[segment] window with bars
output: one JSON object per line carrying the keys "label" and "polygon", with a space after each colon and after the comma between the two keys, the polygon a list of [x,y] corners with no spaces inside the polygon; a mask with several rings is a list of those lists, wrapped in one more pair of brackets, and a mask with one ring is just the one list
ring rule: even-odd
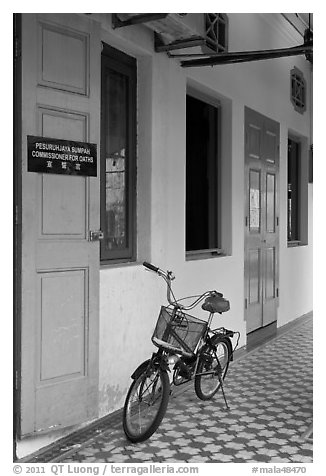
{"label": "window with bars", "polygon": [[295,67],[291,71],[291,101],[296,111],[303,113],[306,109],[306,83],[303,74],[299,69]]}
{"label": "window with bars", "polygon": [[228,16],[224,13],[206,13],[205,16],[206,36],[206,40],[207,46],[216,52],[226,52],[228,49]]}

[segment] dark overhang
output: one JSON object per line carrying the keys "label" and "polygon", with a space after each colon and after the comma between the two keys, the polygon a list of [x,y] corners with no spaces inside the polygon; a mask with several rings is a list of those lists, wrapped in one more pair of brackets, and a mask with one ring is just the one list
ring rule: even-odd
{"label": "dark overhang", "polygon": [[[169,57],[181,60],[181,66],[185,68],[192,67],[210,66],[258,61],[292,56],[305,55],[306,59],[312,63],[313,47],[312,14],[281,14],[303,39],[305,43],[297,46],[284,48],[263,50],[234,52],[217,52],[208,47],[204,26],[200,24],[194,24],[187,18],[192,16],[184,13],[114,13],[112,17],[112,28],[121,28],[139,24],[143,24],[154,31],[154,46],[156,52],[166,52]],[[180,51],[176,54],[172,54],[171,51]],[[193,51],[195,47],[199,47],[195,53]]]}

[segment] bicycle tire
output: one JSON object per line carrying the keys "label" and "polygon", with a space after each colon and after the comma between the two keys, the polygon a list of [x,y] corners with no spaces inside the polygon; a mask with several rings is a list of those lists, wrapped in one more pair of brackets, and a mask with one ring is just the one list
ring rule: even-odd
{"label": "bicycle tire", "polygon": [[[218,375],[210,374],[212,375],[195,375],[195,391],[197,396],[202,400],[209,400],[214,396],[221,386]],[[215,335],[211,339],[213,345],[216,346],[216,354],[222,368],[222,379],[223,381],[227,373],[232,352],[232,344],[228,338]],[[216,369],[217,364],[216,361],[216,357],[212,349],[210,350],[208,346],[202,350],[206,358],[201,358],[198,364],[197,372],[198,374]]]}
{"label": "bicycle tire", "polygon": [[170,393],[170,384],[168,375],[166,371],[153,366],[148,366],[133,380],[126,397],[123,413],[123,429],[128,440],[135,443],[144,441],[150,437],[158,428],[166,412]]}

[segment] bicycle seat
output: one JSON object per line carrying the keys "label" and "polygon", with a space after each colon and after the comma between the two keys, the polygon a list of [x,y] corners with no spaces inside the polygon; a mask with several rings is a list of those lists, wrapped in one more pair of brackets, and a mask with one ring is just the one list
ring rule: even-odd
{"label": "bicycle seat", "polygon": [[207,298],[205,300],[201,307],[202,307],[202,309],[211,313],[215,313],[216,312],[220,313],[220,314],[229,310],[230,309],[230,305],[229,301],[219,294],[215,294],[217,295],[210,296]]}

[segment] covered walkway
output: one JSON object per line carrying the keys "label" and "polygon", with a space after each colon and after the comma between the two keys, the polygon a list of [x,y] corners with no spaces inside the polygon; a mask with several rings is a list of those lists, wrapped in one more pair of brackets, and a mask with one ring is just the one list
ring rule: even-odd
{"label": "covered walkway", "polygon": [[101,425],[83,433],[77,434],[63,445],[56,445],[44,453],[29,459],[29,461],[50,461],[92,463],[101,462],[122,463],[165,462],[232,463],[258,462],[265,463],[312,463],[312,416],[313,370],[312,315],[297,321],[271,341],[237,358],[230,367],[225,385],[230,411],[226,411],[221,393],[217,394],[212,401],[202,402],[196,397],[192,384],[174,392],[170,400],[167,413],[158,431],[146,443],[132,444],[126,441],[121,425],[121,414],[116,416],[109,425],[103,421]]}

